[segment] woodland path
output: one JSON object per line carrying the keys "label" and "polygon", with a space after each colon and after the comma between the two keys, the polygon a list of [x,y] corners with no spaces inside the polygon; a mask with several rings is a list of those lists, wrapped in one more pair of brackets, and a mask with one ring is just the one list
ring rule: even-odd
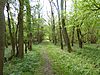
{"label": "woodland path", "polygon": [[54,75],[52,69],[51,63],[52,63],[49,58],[48,55],[47,50],[46,52],[46,48],[43,48],[45,49],[41,51],[41,54],[44,62],[43,66],[42,70],[43,68],[43,75]]}

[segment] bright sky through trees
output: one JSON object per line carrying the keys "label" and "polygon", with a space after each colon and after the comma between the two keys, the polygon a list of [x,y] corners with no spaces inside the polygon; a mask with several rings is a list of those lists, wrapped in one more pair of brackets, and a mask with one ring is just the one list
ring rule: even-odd
{"label": "bright sky through trees", "polygon": [[[46,18],[47,18],[47,14],[46,16],[47,12],[50,13],[51,8],[50,10],[50,5],[48,0],[40,0],[40,1],[43,6],[43,10],[42,10],[44,15],[42,15]],[[68,12],[73,10],[70,8],[72,8],[72,4],[73,4],[71,0],[67,0],[66,5],[66,9]],[[57,13],[56,9],[54,8],[55,13]],[[56,0],[53,0],[55,4],[56,4]],[[60,0],[59,1],[59,6],[60,4]]]}
{"label": "bright sky through trees", "polygon": [[[41,9],[41,13],[42,15],[45,19],[48,19],[48,16],[47,15],[48,13],[52,13],[50,12],[51,9],[50,9],[50,5],[48,0],[40,0],[40,3],[42,7],[41,7],[42,9]],[[69,12],[69,11],[72,11],[71,7],[72,8],[72,5],[73,4],[71,0],[67,0],[66,5],[67,5],[66,9]],[[11,6],[11,12],[14,12],[15,17],[16,16],[16,19],[17,19],[17,16],[18,14],[17,14],[17,11],[15,10],[15,8],[14,8],[15,6],[14,5],[10,5]],[[32,8],[36,4],[36,0],[30,0],[30,3]],[[6,12],[6,8],[4,12],[5,12],[5,16],[7,17],[7,12]],[[54,8],[55,14],[57,13],[56,8]],[[56,4],[56,0],[54,0],[54,2]],[[16,3],[18,7],[18,2]],[[60,1],[59,1],[59,4],[60,4]],[[34,12],[34,10],[31,11]],[[17,9],[19,9],[17,8]],[[14,6],[14,7],[13,6]]]}

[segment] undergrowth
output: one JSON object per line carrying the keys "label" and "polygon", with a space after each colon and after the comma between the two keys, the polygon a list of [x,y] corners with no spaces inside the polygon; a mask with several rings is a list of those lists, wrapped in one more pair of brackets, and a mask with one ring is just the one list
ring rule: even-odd
{"label": "undergrowth", "polygon": [[48,54],[52,61],[52,65],[55,75],[100,75],[100,49],[96,49],[98,48],[92,46],[92,47],[88,45],[84,46],[84,48],[82,49],[79,48],[75,49],[75,51],[71,53],[68,53],[67,50],[62,50],[59,48],[57,47],[59,46],[55,46],[51,44],[47,45],[46,44]]}
{"label": "undergrowth", "polygon": [[11,61],[5,63],[4,68],[4,75],[35,75],[35,74],[41,65],[41,57],[39,53],[39,52],[36,51],[36,50],[32,50],[34,51],[31,51],[26,54],[25,53],[24,59],[13,58]]}
{"label": "undergrowth", "polygon": [[39,53],[43,50],[45,50],[47,53],[50,59],[53,72],[54,72],[54,75],[100,75],[100,48],[97,48],[96,45],[83,45],[85,46],[81,49],[75,46],[74,48],[73,46],[74,52],[70,53],[67,52],[66,48],[63,50],[61,50],[59,46],[56,46],[50,43],[46,42],[45,42],[43,43],[42,43],[38,45],[33,45],[33,51],[31,51],[26,54],[25,55],[24,59],[20,60],[22,59],[14,58],[12,61],[5,63],[4,70],[4,75],[43,75],[42,71],[43,63],[46,62],[42,60],[41,53]]}

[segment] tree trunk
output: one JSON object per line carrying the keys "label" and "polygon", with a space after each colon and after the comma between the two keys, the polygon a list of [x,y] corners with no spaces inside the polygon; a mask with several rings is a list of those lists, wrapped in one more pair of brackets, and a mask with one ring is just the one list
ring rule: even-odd
{"label": "tree trunk", "polygon": [[60,41],[61,49],[63,49],[63,44],[62,33],[62,31],[61,33],[62,29],[59,23],[60,36]]}
{"label": "tree trunk", "polygon": [[25,41],[25,53],[27,53],[28,45],[28,43],[26,39]]}
{"label": "tree trunk", "polygon": [[15,36],[15,40],[16,52],[16,56],[18,56],[18,28],[19,28],[17,23],[16,28]]}
{"label": "tree trunk", "polygon": [[68,52],[72,52],[72,49],[70,45],[70,41],[68,36],[67,29],[65,27],[65,21],[66,20],[62,19],[62,27],[63,37],[66,45],[68,49]]}
{"label": "tree trunk", "polygon": [[32,37],[31,33],[32,35],[31,24],[31,12],[30,1],[29,0],[25,0],[26,10],[26,15],[27,13],[26,17],[27,21],[28,33],[28,38],[27,36],[28,40],[28,47],[31,52],[32,48]]}
{"label": "tree trunk", "polygon": [[66,27],[65,26],[65,19],[62,12],[63,12],[63,8],[64,0],[61,0],[61,15],[62,27],[63,37],[66,45],[68,49],[68,52],[71,52],[72,50],[71,45],[70,47],[70,42],[69,38]]}
{"label": "tree trunk", "polygon": [[31,52],[32,48],[32,33],[29,34],[29,39],[28,44],[29,42],[28,47]]}
{"label": "tree trunk", "polygon": [[0,0],[0,75],[3,75],[3,64],[4,54],[5,40],[5,23],[4,10],[5,5],[6,1],[7,0]]}
{"label": "tree trunk", "polygon": [[83,45],[82,41],[82,38],[80,29],[78,27],[77,30],[77,34],[79,45],[80,48],[82,48],[82,43]]}
{"label": "tree trunk", "polygon": [[51,7],[51,11],[52,21],[51,20],[52,28],[52,39],[54,44],[56,45],[57,41],[56,39],[55,26],[54,14],[53,10],[52,1],[49,1]]}
{"label": "tree trunk", "polygon": [[72,40],[71,41],[73,47],[74,45],[74,35],[75,27],[73,25],[72,36]]}
{"label": "tree trunk", "polygon": [[8,36],[6,32],[6,28],[5,31],[5,45],[7,49],[8,47],[8,37],[7,39]]}
{"label": "tree trunk", "polygon": [[[40,37],[41,39],[40,34],[40,25],[38,23],[37,30],[37,37],[38,45],[40,42]],[[40,13],[38,13],[38,20],[40,18]],[[38,22],[39,22],[40,21],[38,21]]]}
{"label": "tree trunk", "polygon": [[9,3],[7,3],[7,7],[8,19],[8,24],[9,30],[11,41],[12,48],[11,55],[11,56],[15,56],[15,42],[14,37],[12,33],[11,24],[9,11],[10,10]]}
{"label": "tree trunk", "polygon": [[61,23],[60,19],[60,15],[59,4],[58,0],[56,0],[58,9],[57,12],[58,10],[58,16],[59,28],[60,37],[60,41],[61,49],[63,49],[63,45],[62,32],[61,24],[60,21]]}
{"label": "tree trunk", "polygon": [[23,7],[24,3],[24,0],[19,0],[19,5],[20,3],[19,8],[18,21],[19,30],[18,39],[18,56],[19,58],[23,58],[24,56],[24,49],[23,36],[23,9],[24,5]]}

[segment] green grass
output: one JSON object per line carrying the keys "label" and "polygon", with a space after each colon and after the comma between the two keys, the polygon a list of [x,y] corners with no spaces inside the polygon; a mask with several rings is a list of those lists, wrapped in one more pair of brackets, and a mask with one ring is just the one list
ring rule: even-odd
{"label": "green grass", "polygon": [[12,61],[5,63],[4,70],[4,75],[43,75],[43,73],[41,72],[43,72],[42,68],[45,61],[43,60],[42,59],[41,55],[41,51],[45,49],[48,53],[49,58],[50,58],[53,71],[55,74],[56,75],[100,75],[100,48],[98,48],[97,49],[96,44],[92,45],[83,45],[85,46],[81,49],[76,46],[78,45],[73,46],[74,52],[70,53],[67,52],[66,48],[63,50],[61,50],[59,46],[56,46],[51,43],[47,42],[44,42],[38,45],[33,45],[33,51],[31,51],[26,54],[25,55],[24,59],[21,60],[17,58],[14,58]]}
{"label": "green grass", "polygon": [[13,59],[9,62],[5,63],[4,68],[4,75],[34,75],[39,69],[41,65],[41,57],[39,53],[39,51],[38,53],[35,49],[34,51],[31,51],[26,54],[25,53],[24,59],[20,60],[22,59],[15,58]]}
{"label": "green grass", "polygon": [[46,46],[47,50],[48,53],[50,58],[52,61],[52,65],[55,75],[100,75],[100,49],[98,49],[94,46],[91,47],[90,45],[84,45],[86,46],[82,49],[76,47],[74,48],[75,52],[69,53],[68,54],[67,50],[61,50],[60,47],[52,45],[53,44],[51,44],[47,45],[44,45],[44,47]]}

